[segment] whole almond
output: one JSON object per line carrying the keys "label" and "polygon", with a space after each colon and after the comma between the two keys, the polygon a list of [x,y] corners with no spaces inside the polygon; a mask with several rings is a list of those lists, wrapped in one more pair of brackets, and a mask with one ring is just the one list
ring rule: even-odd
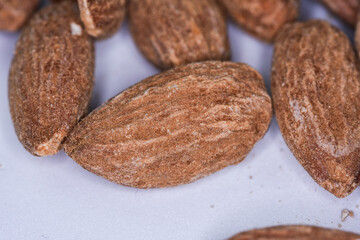
{"label": "whole almond", "polygon": [[115,33],[119,28],[124,20],[125,14],[125,10],[126,0],[78,0],[79,10],[80,8],[81,19],[85,26],[87,33],[92,36],[99,38],[104,38],[109,37]]}
{"label": "whole almond", "polygon": [[37,6],[40,0],[0,0],[0,30],[15,31],[21,28],[33,12]]}
{"label": "whole almond", "polygon": [[309,226],[280,226],[276,227],[262,229],[259,229],[238,234],[228,240],[355,240],[360,239],[360,235],[352,233],[335,230]]}
{"label": "whole almond", "polygon": [[351,193],[360,183],[360,84],[359,63],[352,46],[346,36],[339,30],[333,27],[324,21],[314,20],[303,23],[288,24],[276,39],[272,73],[272,89],[275,112],[283,137],[295,156],[312,177],[323,187],[338,197],[344,197]]}
{"label": "whole almond", "polygon": [[355,26],[356,24],[357,18],[357,14],[359,6],[360,5],[358,0],[319,0],[323,3],[333,12],[349,24]]}
{"label": "whole almond", "polygon": [[166,69],[188,63],[209,60],[228,60],[230,57],[230,52],[227,34],[226,20],[224,14],[214,0],[184,0],[180,1],[176,0],[131,0],[129,4],[130,26],[133,37],[138,47],[149,60],[160,68]]}
{"label": "whole almond", "polygon": [[18,138],[27,150],[34,155],[42,156],[56,154],[60,149],[63,141],[74,126],[85,113],[87,109],[93,84],[94,58],[94,51],[93,42],[84,30],[74,3],[65,1],[58,4],[53,4],[36,13],[24,29],[17,43],[15,55],[11,66],[9,78],[9,99],[12,118]]}
{"label": "whole almond", "polygon": [[253,1],[245,0],[218,0],[224,7],[236,23],[255,36],[265,41],[272,42],[277,33],[286,23],[294,21],[298,17],[299,7],[299,0],[251,0]]}
{"label": "whole almond", "polygon": [[169,187],[188,183],[206,176],[227,166],[241,162],[246,156],[257,141],[263,137],[268,128],[272,114],[271,100],[266,91],[263,79],[259,73],[245,64],[225,62],[205,62],[183,66],[146,79],[121,93],[90,114],[79,123],[69,137],[65,144],[65,152],[84,168],[111,181],[124,185],[139,188]]}

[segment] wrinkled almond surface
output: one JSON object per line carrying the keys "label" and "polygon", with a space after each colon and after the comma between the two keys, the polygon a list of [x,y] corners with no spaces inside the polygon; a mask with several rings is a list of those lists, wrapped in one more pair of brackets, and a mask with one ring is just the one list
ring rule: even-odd
{"label": "wrinkled almond surface", "polygon": [[118,30],[122,23],[124,19],[125,15],[125,10],[126,0],[78,0],[79,10],[80,8],[81,19],[85,26],[87,33],[94,37],[101,38],[105,38],[110,36],[114,34]]}
{"label": "wrinkled almond surface", "polygon": [[272,41],[277,33],[286,23],[294,21],[297,18],[299,10],[299,0],[225,0],[218,0],[225,8],[229,14],[234,20],[236,22],[245,29],[252,34],[263,40],[270,42]]}
{"label": "wrinkled almond surface", "polygon": [[340,17],[345,21],[350,24],[354,26],[355,26],[357,18],[357,14],[359,6],[360,5],[358,0],[319,0],[322,2],[333,12]]}
{"label": "wrinkled almond surface", "polygon": [[58,152],[65,137],[86,111],[90,97],[93,84],[94,58],[93,42],[84,30],[74,3],[65,1],[59,4],[53,4],[36,13],[24,29],[17,43],[15,55],[11,67],[9,78],[9,98],[11,114],[17,135],[24,147],[32,154],[42,156],[54,154]]}
{"label": "wrinkled almond surface", "polygon": [[255,230],[241,233],[231,238],[230,240],[356,240],[360,239],[360,235],[355,234],[347,232],[316,227],[306,226],[278,226],[280,227],[275,227]]}
{"label": "wrinkled almond surface", "polygon": [[214,0],[199,0],[195,1],[191,0],[132,0],[129,4],[130,26],[133,37],[137,45],[147,58],[156,65],[165,69],[193,62],[208,60],[228,60],[230,57],[230,53],[227,34],[226,20],[224,15]]}
{"label": "wrinkled almond surface", "polygon": [[272,73],[272,89],[275,112],[281,131],[289,147],[302,165],[320,185],[338,197],[344,197],[351,193],[360,183],[360,87],[359,62],[347,37],[339,30],[331,26],[327,22],[314,20],[303,23],[288,24],[276,39]]}
{"label": "wrinkled almond surface", "polygon": [[206,62],[193,64],[177,68],[149,78],[129,88],[110,100],[90,114],[77,125],[65,144],[65,152],[84,168],[111,181],[124,185],[140,188],[168,187],[188,183],[208,175],[229,165],[236,164],[243,160],[257,141],[263,137],[268,128],[271,119],[272,111],[271,101],[265,89],[264,82],[260,74],[249,66],[240,63],[220,62]]}
{"label": "wrinkled almond surface", "polygon": [[30,16],[33,12],[37,6],[40,0],[0,0],[0,30],[15,31],[21,28],[25,22]]}

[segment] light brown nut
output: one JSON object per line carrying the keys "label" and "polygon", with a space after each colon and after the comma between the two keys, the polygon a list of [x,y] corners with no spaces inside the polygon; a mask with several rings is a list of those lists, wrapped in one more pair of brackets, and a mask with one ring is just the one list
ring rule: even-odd
{"label": "light brown nut", "polygon": [[272,114],[271,100],[265,89],[264,82],[260,74],[249,66],[240,63],[220,62],[215,61],[186,65],[149,78],[124,91],[87,116],[77,125],[65,144],[65,152],[84,168],[111,181],[124,185],[139,188],[171,187],[191,182],[206,176],[227,166],[241,162],[246,156],[257,141],[263,137],[268,128]]}
{"label": "light brown nut", "polygon": [[191,0],[131,0],[129,3],[129,13],[131,33],[138,47],[149,60],[160,68],[166,69],[188,63],[209,60],[228,60],[230,57],[230,52],[227,34],[226,19],[224,14],[214,0],[199,0],[195,1]]}
{"label": "light brown nut", "polygon": [[349,24],[353,26],[355,26],[357,18],[357,14],[359,6],[360,5],[358,0],[319,0],[322,2],[334,13],[337,15]]}
{"label": "light brown nut", "polygon": [[234,21],[250,33],[259,38],[265,41],[272,42],[278,32],[286,23],[294,21],[298,17],[299,7],[299,0],[224,0],[217,0],[222,4]]}
{"label": "light brown nut", "polygon": [[19,140],[30,153],[40,156],[51,155],[57,153],[61,147],[63,141],[74,126],[85,113],[89,102],[93,83],[94,59],[94,48],[92,39],[85,32],[74,3],[65,1],[58,4],[51,5],[36,13],[24,29],[17,43],[15,55],[11,66],[9,78],[9,99],[12,118]]}
{"label": "light brown nut", "polygon": [[33,12],[37,6],[40,0],[0,0],[0,30],[15,31],[21,28]]}
{"label": "light brown nut", "polygon": [[279,226],[277,227],[267,228],[263,229],[259,229],[238,234],[228,240],[355,240],[360,239],[360,235],[352,233],[335,230],[316,227],[308,226]]}
{"label": "light brown nut", "polygon": [[126,0],[78,0],[79,9],[81,18],[85,26],[87,33],[92,36],[98,38],[104,38],[109,37],[115,33],[120,27],[123,21],[125,16],[125,12]]}
{"label": "light brown nut", "polygon": [[346,36],[339,30],[331,26],[325,21],[314,20],[303,23],[288,24],[276,39],[272,73],[272,90],[275,112],[283,137],[295,156],[312,177],[323,187],[338,197],[344,197],[351,193],[360,183],[360,86],[359,63],[356,57],[352,46]]}

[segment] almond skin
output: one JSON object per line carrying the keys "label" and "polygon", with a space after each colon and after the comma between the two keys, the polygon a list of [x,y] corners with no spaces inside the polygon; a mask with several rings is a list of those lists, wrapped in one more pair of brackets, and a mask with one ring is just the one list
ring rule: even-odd
{"label": "almond skin", "polygon": [[308,226],[280,226],[276,227],[262,229],[259,229],[238,234],[228,240],[355,240],[360,239],[360,235],[352,233],[316,227]]}
{"label": "almond skin", "polygon": [[86,30],[88,34],[94,37],[103,39],[109,37],[115,33],[120,27],[123,22],[125,16],[125,12],[126,0],[78,0],[78,4],[79,6],[81,19],[85,26]]}
{"label": "almond skin", "polygon": [[130,29],[137,46],[150,61],[162,69],[166,69],[189,63],[210,60],[230,60],[230,52],[227,34],[226,19],[224,14],[214,0],[153,0],[130,0],[129,6]]}
{"label": "almond skin", "polygon": [[239,163],[245,158],[256,142],[262,138],[267,130],[272,116],[272,109],[271,100],[266,91],[263,79],[259,73],[245,64],[215,61],[186,65],[146,79],[124,91],[104,104],[86,117],[77,125],[65,144],[65,152],[85,169],[116,183],[137,188],[147,188],[170,187],[192,182],[230,165]]}
{"label": "almond skin", "polygon": [[92,39],[85,33],[75,4],[69,1],[65,1],[58,4],[53,4],[36,13],[29,23],[23,30],[16,46],[16,51],[11,66],[9,78],[9,98],[11,115],[18,138],[24,146],[30,153],[40,156],[53,155],[60,150],[64,139],[79,120],[86,113],[93,85],[94,57],[94,48]]}
{"label": "almond skin", "polygon": [[0,30],[13,31],[20,29],[31,15],[37,6],[38,6],[39,0],[0,0]]}
{"label": "almond skin", "polygon": [[225,0],[217,0],[222,4],[234,21],[250,33],[263,40],[271,43],[278,32],[286,23],[294,21],[298,17],[299,7],[299,0]]}
{"label": "almond skin", "polygon": [[347,38],[342,32],[323,21],[314,20],[303,23],[297,23],[286,26],[276,39],[272,73],[272,85],[273,101],[276,115],[283,137],[295,156],[312,177],[324,188],[338,197],[344,197],[351,193],[360,183],[360,84],[359,63],[352,46]]}
{"label": "almond skin", "polygon": [[346,22],[351,25],[355,27],[357,19],[357,14],[359,7],[359,1],[357,0],[320,0],[323,4],[327,6],[330,10],[341,18]]}

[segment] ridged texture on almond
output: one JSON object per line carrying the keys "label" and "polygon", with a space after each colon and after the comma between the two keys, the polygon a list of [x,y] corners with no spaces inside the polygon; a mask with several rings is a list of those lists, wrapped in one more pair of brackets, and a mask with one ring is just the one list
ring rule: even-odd
{"label": "ridged texture on almond", "polygon": [[306,226],[278,226],[280,227],[275,227],[255,230],[241,233],[229,239],[230,240],[355,240],[360,239],[360,235],[352,233],[316,227]]}
{"label": "ridged texture on almond", "polygon": [[129,4],[130,26],[133,37],[138,47],[149,60],[159,67],[165,69],[193,62],[209,60],[229,60],[230,54],[225,16],[214,0],[199,0],[195,1],[191,0],[131,0]]}
{"label": "ridged texture on almond", "polygon": [[333,12],[349,24],[355,26],[357,18],[357,14],[359,6],[360,5],[358,0],[319,0],[322,2]]}
{"label": "ridged texture on almond", "polygon": [[271,42],[279,31],[286,23],[294,21],[298,17],[299,7],[299,0],[225,0],[218,0],[225,8],[229,14],[234,20],[237,23],[253,35],[265,41]]}
{"label": "ridged texture on almond", "polygon": [[115,33],[120,27],[124,19],[125,15],[125,10],[126,0],[78,0],[79,9],[80,9],[81,18],[85,26],[87,33],[92,36],[99,38],[104,38],[109,37]]}
{"label": "ridged texture on almond", "polygon": [[9,78],[9,97],[11,114],[17,135],[24,146],[31,154],[42,156],[54,154],[58,152],[64,139],[73,127],[85,113],[89,102],[93,83],[94,59],[94,51],[93,42],[84,30],[74,3],[65,1],[58,4],[51,5],[36,13],[24,29],[17,43],[15,55],[11,66]]}
{"label": "ridged texture on almond", "polygon": [[0,30],[15,31],[19,29],[24,25],[26,21],[31,15],[37,6],[40,0],[0,0]]}
{"label": "ridged texture on almond", "polygon": [[267,130],[271,119],[272,111],[271,100],[265,89],[264,82],[260,74],[246,64],[221,62],[206,62],[186,65],[146,79],[121,93],[93,112],[77,125],[65,144],[65,152],[86,169],[109,180],[123,185],[141,188],[170,187],[191,182],[221,169],[229,165],[236,164],[243,160],[256,142],[262,138]]}
{"label": "ridged texture on almond", "polygon": [[298,160],[314,179],[323,187],[338,197],[344,197],[351,193],[360,183],[360,86],[359,63],[354,53],[353,48],[345,35],[324,21],[314,21],[303,23],[288,24],[276,39],[272,73],[272,89],[275,112],[281,131],[288,145]]}

